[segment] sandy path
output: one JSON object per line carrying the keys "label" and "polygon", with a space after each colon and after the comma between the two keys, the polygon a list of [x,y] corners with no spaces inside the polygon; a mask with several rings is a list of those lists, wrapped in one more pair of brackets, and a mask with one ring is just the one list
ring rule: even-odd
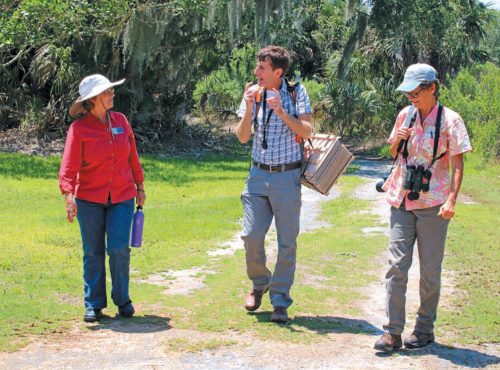
{"label": "sandy path", "polygon": [[[89,331],[83,323],[78,323],[72,330],[42,338],[15,353],[0,353],[0,369],[115,369],[119,368],[134,369],[373,369],[384,368],[409,369],[500,368],[500,346],[496,345],[487,346],[449,347],[435,343],[421,350],[401,351],[391,356],[375,353],[372,347],[381,330],[384,320],[385,290],[383,284],[383,276],[385,272],[386,258],[385,253],[377,259],[380,281],[365,288],[364,292],[368,298],[360,304],[364,312],[360,317],[350,317],[338,312],[325,312],[322,317],[311,317],[310,320],[325,320],[338,322],[342,326],[321,335],[322,340],[311,345],[302,345],[260,340],[252,335],[237,333],[202,333],[169,327],[168,319],[156,316],[144,316],[142,320],[132,323],[121,320],[114,320],[104,325],[98,325]],[[358,175],[369,179],[369,183],[356,190],[356,196],[372,201],[372,212],[379,214],[382,220],[387,221],[388,208],[381,194],[375,193],[374,186],[378,174],[387,172],[387,163],[359,160],[361,169]],[[174,352],[168,349],[165,343],[176,338],[184,338],[190,341],[227,340],[238,344],[211,350],[206,350],[194,353]],[[418,303],[418,267],[415,259],[410,274],[407,302],[408,331],[410,331]],[[303,230],[314,224],[312,220],[319,211],[321,202],[326,199],[304,189],[304,208],[312,209],[311,213],[304,213]],[[212,254],[214,258],[221,254],[231,254],[241,246],[236,238],[225,245],[221,250],[233,250],[228,253],[224,252]],[[445,272],[445,289],[453,284]],[[384,228],[372,228],[364,232],[385,232]],[[295,326],[292,321],[290,331]],[[337,196],[335,191],[330,198]]]}

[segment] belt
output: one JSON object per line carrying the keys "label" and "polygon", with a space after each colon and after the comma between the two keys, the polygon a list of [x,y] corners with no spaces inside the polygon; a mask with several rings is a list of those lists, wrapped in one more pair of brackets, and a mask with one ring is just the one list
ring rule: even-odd
{"label": "belt", "polygon": [[302,162],[298,161],[290,163],[278,165],[270,165],[261,163],[254,161],[253,160],[253,165],[261,169],[271,172],[280,172],[292,170],[300,168],[302,166]]}

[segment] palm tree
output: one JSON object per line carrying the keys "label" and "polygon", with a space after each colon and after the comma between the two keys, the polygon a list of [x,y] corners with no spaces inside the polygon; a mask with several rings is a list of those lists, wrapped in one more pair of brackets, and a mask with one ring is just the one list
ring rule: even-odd
{"label": "palm tree", "polygon": [[442,77],[447,73],[456,73],[457,67],[468,65],[474,61],[484,61],[487,57],[487,53],[481,49],[480,42],[485,36],[485,28],[492,17],[484,4],[477,0],[369,0],[365,2],[361,0],[346,0],[346,21],[353,23],[351,34],[344,46],[342,57],[338,65],[338,78],[342,79],[346,77],[347,67],[355,51],[360,49],[365,54],[371,53],[374,59],[385,59],[389,61],[389,71],[400,75],[409,64],[419,61],[433,64]]}

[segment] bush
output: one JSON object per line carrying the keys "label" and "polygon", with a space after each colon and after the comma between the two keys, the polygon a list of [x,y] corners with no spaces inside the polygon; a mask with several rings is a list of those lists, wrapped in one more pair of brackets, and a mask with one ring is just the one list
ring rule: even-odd
{"label": "bush", "polygon": [[498,159],[500,152],[499,134],[500,132],[500,102],[498,98],[500,95],[500,68],[490,62],[482,65],[478,65],[461,71],[451,83],[448,89],[442,89],[442,93],[441,102],[446,106],[458,112],[463,119],[467,127],[475,151],[477,152],[487,161]]}
{"label": "bush", "polygon": [[233,50],[230,59],[222,66],[198,82],[193,94],[196,109],[199,113],[211,115],[211,114],[222,115],[226,117],[230,114],[235,114],[240,104],[242,97],[242,93],[247,82],[255,80],[254,72],[257,50],[253,47],[249,45],[242,48]]}
{"label": "bush", "polygon": [[320,100],[320,96],[321,92],[324,87],[323,84],[320,83],[315,80],[309,80],[305,79],[301,81],[301,82],[306,89],[307,92],[310,100],[313,111],[315,111],[315,107],[319,104]]}
{"label": "bush", "polygon": [[384,145],[377,148],[377,155],[383,158],[388,159],[392,159],[392,156],[389,149],[390,147],[390,145],[388,144],[384,144]]}

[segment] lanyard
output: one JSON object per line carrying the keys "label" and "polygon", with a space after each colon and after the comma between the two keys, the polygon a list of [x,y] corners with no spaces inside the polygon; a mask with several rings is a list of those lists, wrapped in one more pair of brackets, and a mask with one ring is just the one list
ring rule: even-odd
{"label": "lanyard", "polygon": [[108,127],[111,134],[112,141],[114,141],[115,140],[115,136],[113,130],[111,118],[109,111],[109,109],[106,113],[106,115],[108,123]]}
{"label": "lanyard", "polygon": [[266,139],[268,127],[269,127],[270,118],[273,112],[273,109],[270,109],[267,116],[267,120],[266,117],[266,108],[267,104],[266,99],[267,91],[268,90],[264,89],[263,98],[263,117],[263,136],[262,143],[261,145],[263,149],[267,149],[268,147]]}

